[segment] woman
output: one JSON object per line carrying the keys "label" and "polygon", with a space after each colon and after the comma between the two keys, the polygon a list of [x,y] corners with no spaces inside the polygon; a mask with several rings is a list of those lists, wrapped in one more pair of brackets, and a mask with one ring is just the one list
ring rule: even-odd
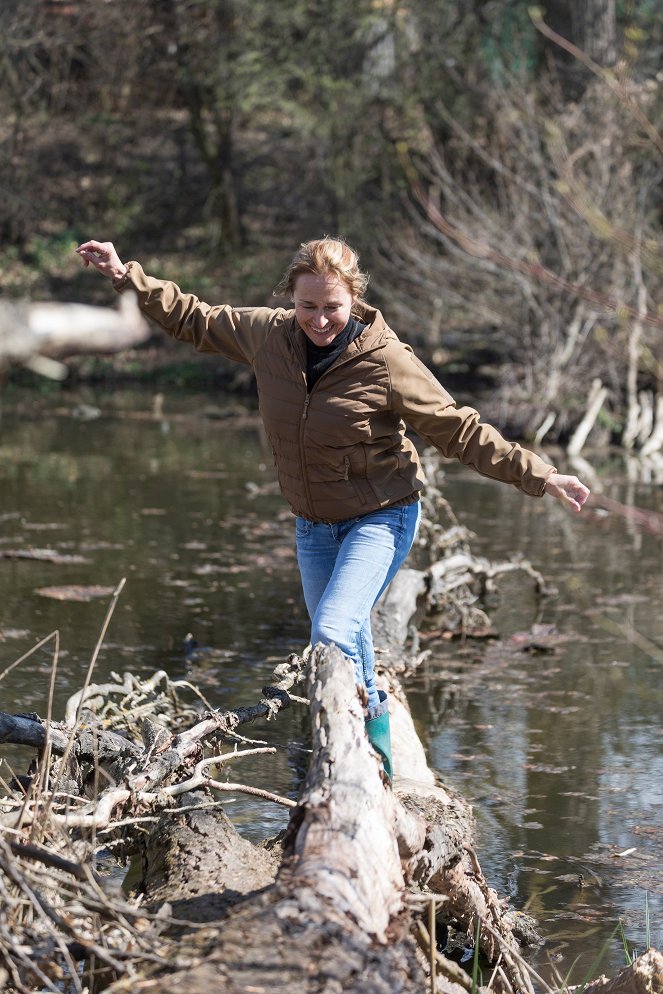
{"label": "woman", "polygon": [[392,778],[387,695],[375,688],[370,612],[406,557],[414,541],[420,518],[419,493],[425,483],[416,449],[405,433],[406,424],[448,457],[454,456],[484,475],[513,485],[531,496],[550,494],[578,512],[590,493],[576,477],[560,475],[535,454],[504,439],[494,427],[480,423],[478,411],[457,407],[449,394],[363,298],[369,278],[360,270],[357,254],[342,240],[327,237],[301,244],[275,293],[292,299],[293,308],[211,306],[182,291],[173,283],[148,277],[137,262],[122,263],[111,242],[86,241],[76,249],[86,265],[93,264],[121,292],[133,288],[142,311],[176,339],[190,342],[201,352],[216,353],[252,366],[256,377],[261,414],[273,451],[281,489],[296,518],[297,554],[306,604],[312,622],[311,643],[335,643],[354,663],[357,682],[367,688],[366,731],[382,757],[386,776]]}

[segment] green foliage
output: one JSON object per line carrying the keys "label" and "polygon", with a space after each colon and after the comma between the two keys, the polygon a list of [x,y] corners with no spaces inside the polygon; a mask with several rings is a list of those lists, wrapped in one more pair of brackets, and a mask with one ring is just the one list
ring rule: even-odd
{"label": "green foliage", "polygon": [[[521,260],[560,270],[571,281],[595,282],[604,293],[628,295],[631,284],[627,245],[616,251],[616,232],[642,228],[643,262],[659,257],[660,215],[652,193],[656,173],[641,133],[608,91],[587,98],[587,72],[539,34],[527,0],[393,0],[292,0],[287,5],[260,0],[122,0],[62,5],[62,13],[38,0],[6,0],[0,42],[0,263],[4,292],[57,296],[103,293],[68,258],[72,243],[86,237],[113,238],[124,257],[138,257],[200,292],[242,303],[266,302],[296,243],[324,232],[342,234],[360,249],[375,302],[389,304],[388,316],[415,344],[444,345],[451,364],[470,370],[490,365],[506,372],[513,402],[554,401],[559,417],[555,429],[562,435],[576,416],[594,367],[608,380],[619,411],[624,345],[630,318],[625,310],[600,341],[582,324],[571,376],[549,387],[547,373],[565,350],[564,335],[580,311],[572,296],[542,291],[446,240],[411,202],[412,175],[421,179],[431,198],[479,244],[489,241]],[[627,93],[660,126],[660,86],[656,78],[663,44],[663,13],[655,0],[622,0],[617,11]],[[546,22],[574,25],[569,0],[549,0],[540,12]],[[582,45],[592,27],[586,21],[571,40]],[[654,272],[649,297],[656,297],[658,274]],[[566,99],[571,77],[575,101]]]}
{"label": "green foliage", "polygon": [[620,920],[618,928],[623,947],[625,964],[628,966],[632,965],[636,957],[634,953],[631,953],[625,933],[622,920]]}
{"label": "green foliage", "polygon": [[592,962],[585,975],[578,989],[578,994],[582,994],[590,981],[596,977],[599,966],[603,961],[615,937],[620,932],[621,922],[619,922],[615,928],[605,940]]}

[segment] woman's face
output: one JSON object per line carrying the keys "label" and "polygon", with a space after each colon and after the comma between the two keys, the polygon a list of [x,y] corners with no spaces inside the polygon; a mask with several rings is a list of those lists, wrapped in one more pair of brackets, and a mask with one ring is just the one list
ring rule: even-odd
{"label": "woman's face", "polygon": [[336,336],[344,329],[349,320],[354,298],[346,286],[333,275],[318,275],[305,273],[298,276],[295,283],[293,296],[297,321],[309,340],[320,347],[331,344]]}

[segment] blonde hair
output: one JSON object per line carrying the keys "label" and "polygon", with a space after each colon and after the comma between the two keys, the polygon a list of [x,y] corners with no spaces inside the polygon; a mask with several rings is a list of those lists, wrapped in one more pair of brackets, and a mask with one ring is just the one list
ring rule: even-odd
{"label": "blonde hair", "polygon": [[292,259],[282,279],[273,292],[275,296],[286,296],[292,299],[297,279],[301,274],[328,275],[335,276],[347,289],[358,303],[363,303],[363,297],[370,277],[359,269],[359,255],[342,238],[326,236],[321,239],[312,240],[302,243]]}

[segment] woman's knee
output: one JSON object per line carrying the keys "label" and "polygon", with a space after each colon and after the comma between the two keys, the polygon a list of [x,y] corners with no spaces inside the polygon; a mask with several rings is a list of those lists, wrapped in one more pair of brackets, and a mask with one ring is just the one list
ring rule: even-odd
{"label": "woman's knee", "polygon": [[335,644],[347,655],[352,656],[356,655],[356,637],[348,626],[341,625],[336,618],[314,618],[311,634],[311,641],[313,645],[318,643],[329,644]]}

